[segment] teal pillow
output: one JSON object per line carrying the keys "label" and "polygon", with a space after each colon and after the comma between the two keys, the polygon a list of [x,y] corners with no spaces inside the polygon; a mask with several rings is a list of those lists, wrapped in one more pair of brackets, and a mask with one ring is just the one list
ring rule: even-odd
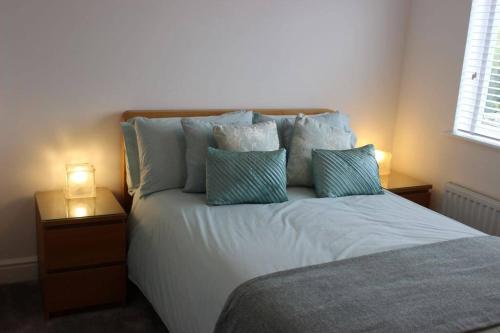
{"label": "teal pillow", "polygon": [[230,152],[209,147],[206,165],[206,181],[207,203],[210,205],[224,205],[248,203],[280,203],[288,200],[286,189],[286,151],[283,149],[272,151]]}
{"label": "teal pillow", "polygon": [[370,144],[362,147],[346,150],[312,150],[312,165],[315,190],[318,197],[338,197],[354,195],[363,195],[384,194],[380,182],[378,166],[375,156],[374,146]]}
{"label": "teal pillow", "polygon": [[129,121],[125,122],[121,122],[121,126],[123,134],[124,140],[125,149],[126,179],[128,191],[130,195],[133,195],[135,191],[139,188],[140,184],[140,170],[139,159],[138,146],[135,128],[134,127],[134,119],[130,119]]}
{"label": "teal pillow", "polygon": [[185,156],[187,176],[184,187],[184,192],[188,192],[201,193],[205,192],[205,180],[207,148],[216,146],[216,142],[213,133],[213,126],[220,124],[252,125],[253,111],[235,111],[216,116],[200,118],[183,118],[181,122],[185,136],[186,144],[186,151]]}
{"label": "teal pillow", "polygon": [[254,112],[253,119],[254,124],[271,121],[275,122],[277,126],[278,135],[279,137],[280,147],[284,148],[288,150],[293,131],[293,128],[296,116],[295,115],[289,116],[291,115],[279,115],[275,116],[269,115],[265,115],[260,113]]}
{"label": "teal pillow", "polygon": [[137,138],[139,162],[140,168],[140,185],[139,192],[141,197],[156,192],[164,190],[183,187],[186,179],[185,146],[185,140],[181,124],[181,118],[160,118],[162,119],[135,118],[135,130]]}

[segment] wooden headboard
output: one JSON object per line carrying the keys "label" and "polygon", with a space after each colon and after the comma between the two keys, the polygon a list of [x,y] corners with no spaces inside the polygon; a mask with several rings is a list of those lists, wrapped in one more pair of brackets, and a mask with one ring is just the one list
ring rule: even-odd
{"label": "wooden headboard", "polygon": [[[133,110],[127,111],[122,114],[122,121],[126,121],[135,117],[158,118],[183,117],[195,117],[219,115],[228,112],[230,112],[241,109],[232,108],[234,109],[183,109],[161,110]],[[328,112],[333,110],[318,108],[307,108],[285,109],[259,109],[249,108],[243,110],[252,110],[263,114],[272,115],[296,115],[300,113],[309,114],[316,114]],[[122,138],[121,176],[122,184],[122,202],[124,207],[127,212],[130,210],[132,198],[128,193],[126,181],[125,147],[125,146]]]}

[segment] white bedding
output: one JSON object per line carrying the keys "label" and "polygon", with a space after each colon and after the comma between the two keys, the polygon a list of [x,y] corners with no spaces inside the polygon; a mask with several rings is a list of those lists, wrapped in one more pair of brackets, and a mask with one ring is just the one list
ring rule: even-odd
{"label": "white bedding", "polygon": [[333,199],[328,198],[316,199],[312,190],[303,188],[288,188],[290,202],[266,205],[243,205],[211,207],[206,205],[205,195],[184,193],[180,190],[169,190],[156,193],[142,199],[135,198],[129,220],[130,232],[130,243],[128,256],[129,276],[141,289],[171,332],[211,332],[228,295],[240,284],[252,278],[277,271],[316,264],[383,251],[466,237],[483,235],[482,233],[390,193],[370,196],[355,196]]}

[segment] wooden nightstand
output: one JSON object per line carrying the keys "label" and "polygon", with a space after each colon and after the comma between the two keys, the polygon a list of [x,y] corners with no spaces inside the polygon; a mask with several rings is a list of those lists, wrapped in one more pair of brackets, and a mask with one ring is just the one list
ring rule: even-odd
{"label": "wooden nightstand", "polygon": [[62,191],[35,192],[39,270],[39,276],[42,288],[44,309],[45,316],[91,306],[125,302],[126,292],[126,214],[111,192],[104,188],[98,188],[96,198],[66,200]]}
{"label": "wooden nightstand", "polygon": [[413,178],[397,172],[392,171],[390,175],[381,176],[381,182],[383,187],[388,190],[396,194],[405,198],[428,208],[430,204],[431,193],[432,185]]}

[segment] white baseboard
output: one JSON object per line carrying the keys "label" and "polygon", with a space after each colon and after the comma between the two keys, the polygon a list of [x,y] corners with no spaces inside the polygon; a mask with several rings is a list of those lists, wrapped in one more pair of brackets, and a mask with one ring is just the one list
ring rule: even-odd
{"label": "white baseboard", "polygon": [[31,257],[25,257],[9,259],[0,260],[0,284],[3,284],[19,282],[33,280],[37,278],[38,271],[37,256],[33,256]]}

